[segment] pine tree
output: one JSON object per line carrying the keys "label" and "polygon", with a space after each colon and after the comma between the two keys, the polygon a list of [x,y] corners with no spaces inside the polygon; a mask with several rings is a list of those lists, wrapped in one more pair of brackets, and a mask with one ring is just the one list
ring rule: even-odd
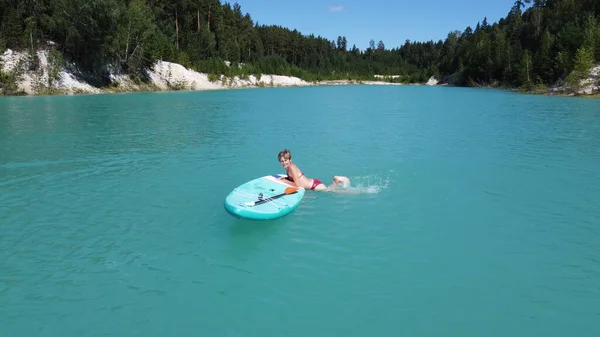
{"label": "pine tree", "polygon": [[582,45],[577,51],[574,62],[574,68],[570,75],[568,76],[567,81],[570,86],[575,90],[579,90],[581,81],[582,80],[588,77],[594,61],[592,51],[583,46]]}

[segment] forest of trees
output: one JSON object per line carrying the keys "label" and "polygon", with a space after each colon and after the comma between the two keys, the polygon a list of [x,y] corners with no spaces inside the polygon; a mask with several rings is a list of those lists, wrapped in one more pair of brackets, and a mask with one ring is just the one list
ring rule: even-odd
{"label": "forest of trees", "polygon": [[[219,0],[0,0],[0,52],[7,48],[32,51],[49,47],[49,40],[67,64],[73,64],[100,82],[106,84],[108,71],[120,70],[136,78],[143,78],[143,69],[151,67],[157,60],[176,62],[195,70],[213,74],[270,74],[293,75],[308,80],[337,79],[367,79],[376,75],[403,75],[398,81],[411,82],[424,82],[432,75],[450,85],[493,85],[507,87],[527,87],[551,85],[561,78],[573,81],[584,76],[590,67],[600,59],[600,0],[517,0],[502,19],[491,24],[485,19],[463,29],[450,32],[445,40],[422,42],[407,41],[402,45],[387,49],[383,41],[371,40],[365,51],[349,45],[342,33],[335,42],[319,36],[301,34],[297,29],[255,23],[249,13],[244,14],[239,3],[223,3]],[[29,65],[30,70],[37,67],[35,59]],[[224,60],[232,62],[231,68],[225,65]],[[390,30],[394,30],[394,23],[390,21]]]}

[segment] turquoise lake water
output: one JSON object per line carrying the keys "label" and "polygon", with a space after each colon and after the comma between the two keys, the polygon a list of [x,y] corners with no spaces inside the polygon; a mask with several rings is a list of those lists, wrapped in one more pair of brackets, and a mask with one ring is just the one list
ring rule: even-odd
{"label": "turquoise lake water", "polygon": [[[600,336],[600,100],[522,95],[498,90],[413,86],[336,86],[330,87],[274,88],[197,92],[144,93],[59,97],[0,97],[0,329],[5,336],[67,337],[100,336],[305,336],[482,336],[491,337],[542,336]],[[282,148],[290,148],[295,163],[307,175],[329,183],[334,174],[351,178],[350,195],[308,191],[298,208],[289,216],[269,222],[242,221],[229,216],[222,207],[224,198],[234,187],[259,176],[283,172],[276,155]]]}

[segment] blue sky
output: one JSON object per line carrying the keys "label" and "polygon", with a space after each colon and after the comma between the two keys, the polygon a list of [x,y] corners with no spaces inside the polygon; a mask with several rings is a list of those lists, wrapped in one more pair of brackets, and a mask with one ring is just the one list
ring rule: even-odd
{"label": "blue sky", "polygon": [[[427,0],[423,1],[393,0],[371,0],[367,1],[351,0],[305,0],[301,1],[271,0],[237,0],[244,14],[249,13],[255,23],[270,25],[279,25],[292,29],[297,29],[304,35],[312,33],[335,41],[339,35],[346,36],[349,49],[354,43],[361,50],[367,49],[370,39],[374,39],[376,44],[381,39],[388,49],[402,45],[407,38],[413,41],[444,40],[450,31],[457,30],[463,31],[468,25],[474,28],[485,16],[490,24],[507,15],[516,0]],[[223,2],[235,3],[235,0],[224,0]]]}

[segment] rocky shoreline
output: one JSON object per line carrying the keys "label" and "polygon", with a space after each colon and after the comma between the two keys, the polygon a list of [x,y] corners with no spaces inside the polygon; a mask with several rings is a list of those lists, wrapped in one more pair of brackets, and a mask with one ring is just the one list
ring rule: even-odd
{"label": "rocky shoreline", "polygon": [[[11,72],[21,74],[15,79],[17,87],[15,91],[22,95],[37,95],[52,94],[57,95],[96,94],[122,92],[155,91],[188,90],[213,90],[243,88],[278,87],[332,85],[404,85],[399,83],[386,82],[384,77],[380,80],[366,81],[341,80],[310,82],[292,76],[270,75],[261,75],[259,79],[252,75],[245,78],[236,77],[230,78],[223,76],[210,78],[208,74],[202,73],[186,68],[180,64],[163,61],[156,62],[152,68],[146,70],[147,83],[136,83],[127,76],[116,73],[110,75],[112,85],[107,88],[99,88],[90,84],[83,77],[61,67],[57,69],[48,50],[38,50],[36,55],[39,61],[39,67],[35,70],[30,70],[25,65],[29,55],[25,52],[19,52],[8,49],[0,57],[0,65],[5,73]],[[590,77],[582,81],[579,89],[575,92],[566,88],[564,83],[558,83],[553,87],[539,91],[533,91],[529,93],[572,96],[577,95],[595,97],[600,93],[600,83],[599,79],[600,65],[590,70]],[[441,85],[438,80],[432,77],[425,85]]]}

